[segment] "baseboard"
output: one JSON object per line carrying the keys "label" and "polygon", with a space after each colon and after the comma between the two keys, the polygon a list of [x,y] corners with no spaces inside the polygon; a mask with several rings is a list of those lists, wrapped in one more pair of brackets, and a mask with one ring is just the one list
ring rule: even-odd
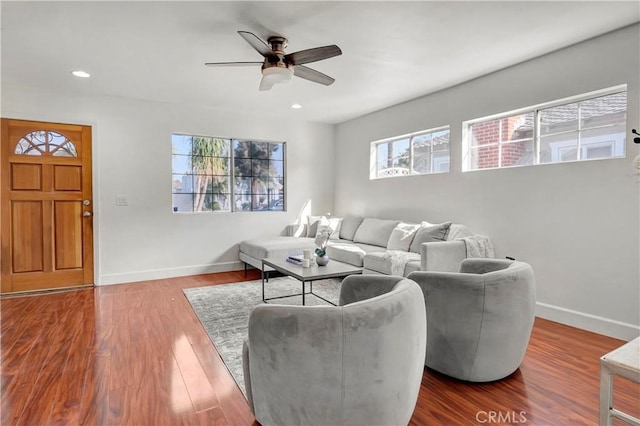
{"label": "baseboard", "polygon": [[536,308],[536,316],[567,325],[620,339],[627,341],[634,339],[640,335],[640,327],[635,325],[614,320],[578,311],[538,302]]}
{"label": "baseboard", "polygon": [[97,285],[101,286],[151,280],[203,274],[221,272],[240,270],[244,268],[243,262],[239,261],[232,261],[213,264],[197,265],[188,266],[184,267],[156,269],[143,271],[137,271],[114,274],[108,274],[100,275]]}

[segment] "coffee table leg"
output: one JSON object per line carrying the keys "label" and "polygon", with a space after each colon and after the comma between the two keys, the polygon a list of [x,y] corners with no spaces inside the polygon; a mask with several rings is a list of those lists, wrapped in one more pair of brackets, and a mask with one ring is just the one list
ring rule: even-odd
{"label": "coffee table leg", "polygon": [[302,280],[302,304],[304,307],[305,303],[305,282],[306,281]]}
{"label": "coffee table leg", "polygon": [[265,279],[264,262],[262,262],[261,274],[262,282],[262,300],[265,304],[266,303],[265,296],[265,287],[264,289]]}

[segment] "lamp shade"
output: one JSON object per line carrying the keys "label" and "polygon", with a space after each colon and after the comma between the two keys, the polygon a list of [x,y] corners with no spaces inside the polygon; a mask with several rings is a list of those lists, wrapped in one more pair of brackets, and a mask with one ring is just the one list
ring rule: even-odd
{"label": "lamp shade", "polygon": [[263,76],[260,85],[260,90],[263,91],[271,89],[274,84],[290,81],[294,71],[290,68],[280,67],[271,67],[269,68],[264,68],[262,71]]}

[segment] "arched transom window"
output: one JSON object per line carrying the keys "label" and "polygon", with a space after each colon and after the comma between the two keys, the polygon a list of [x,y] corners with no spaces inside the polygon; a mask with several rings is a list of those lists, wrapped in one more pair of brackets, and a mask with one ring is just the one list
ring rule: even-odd
{"label": "arched transom window", "polygon": [[22,137],[16,146],[15,150],[15,154],[24,155],[32,155],[36,156],[47,155],[66,157],[77,157],[77,152],[73,143],[65,136],[57,132],[51,131],[40,130],[29,133]]}

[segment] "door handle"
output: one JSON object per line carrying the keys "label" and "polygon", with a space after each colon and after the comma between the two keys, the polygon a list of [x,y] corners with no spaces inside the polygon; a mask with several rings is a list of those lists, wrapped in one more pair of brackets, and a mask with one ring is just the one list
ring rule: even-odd
{"label": "door handle", "polygon": [[84,217],[91,217],[92,215],[93,214],[89,211],[84,211],[82,215]]}

